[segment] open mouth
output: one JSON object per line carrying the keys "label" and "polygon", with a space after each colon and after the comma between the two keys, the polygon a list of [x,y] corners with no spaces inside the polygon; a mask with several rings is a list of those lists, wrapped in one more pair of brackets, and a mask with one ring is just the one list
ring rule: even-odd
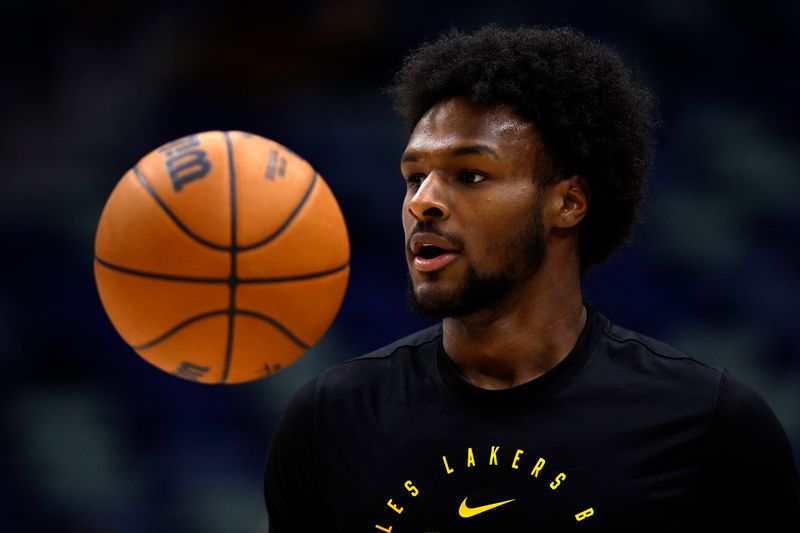
{"label": "open mouth", "polygon": [[432,259],[437,257],[448,252],[448,251],[444,249],[437,246],[426,244],[422,246],[417,255],[426,259]]}
{"label": "open mouth", "polygon": [[408,245],[413,258],[412,264],[414,269],[420,272],[430,272],[441,269],[455,261],[460,255],[461,251],[454,243],[436,234],[427,232],[420,232],[414,234],[411,238]]}

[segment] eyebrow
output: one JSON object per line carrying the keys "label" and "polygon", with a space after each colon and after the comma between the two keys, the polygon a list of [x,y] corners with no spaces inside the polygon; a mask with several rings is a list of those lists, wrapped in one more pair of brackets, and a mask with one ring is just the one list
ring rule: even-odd
{"label": "eyebrow", "polygon": [[[488,156],[493,159],[499,159],[497,152],[487,145],[480,144],[461,146],[443,151],[444,155],[451,157],[457,157],[476,154]],[[410,153],[404,153],[401,159],[401,162],[414,162],[419,161],[419,156],[412,152]]]}

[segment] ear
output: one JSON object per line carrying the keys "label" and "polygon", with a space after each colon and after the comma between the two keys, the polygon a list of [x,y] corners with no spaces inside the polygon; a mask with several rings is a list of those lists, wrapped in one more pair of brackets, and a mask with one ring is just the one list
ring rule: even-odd
{"label": "ear", "polygon": [[571,228],[577,226],[585,216],[587,212],[589,204],[589,186],[587,180],[575,175],[570,178],[564,180],[554,185],[550,196],[551,200],[551,204],[556,211],[552,220],[552,226],[560,228]]}

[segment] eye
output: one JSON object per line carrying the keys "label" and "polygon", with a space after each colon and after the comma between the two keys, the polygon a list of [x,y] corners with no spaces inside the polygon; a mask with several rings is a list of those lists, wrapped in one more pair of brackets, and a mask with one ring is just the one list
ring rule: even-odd
{"label": "eye", "polygon": [[426,176],[422,174],[413,174],[404,178],[406,182],[408,188],[413,189],[418,188]]}
{"label": "eye", "polygon": [[475,184],[485,180],[488,177],[483,174],[473,171],[465,170],[460,173],[458,178],[460,182],[471,184]]}

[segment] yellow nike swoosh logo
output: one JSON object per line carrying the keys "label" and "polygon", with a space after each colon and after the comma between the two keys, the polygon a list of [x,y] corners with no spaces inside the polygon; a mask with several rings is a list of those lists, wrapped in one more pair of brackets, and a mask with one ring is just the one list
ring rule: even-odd
{"label": "yellow nike swoosh logo", "polygon": [[467,497],[462,502],[459,508],[459,515],[463,518],[469,518],[490,510],[514,501],[516,500],[514,499],[471,508],[467,506]]}

